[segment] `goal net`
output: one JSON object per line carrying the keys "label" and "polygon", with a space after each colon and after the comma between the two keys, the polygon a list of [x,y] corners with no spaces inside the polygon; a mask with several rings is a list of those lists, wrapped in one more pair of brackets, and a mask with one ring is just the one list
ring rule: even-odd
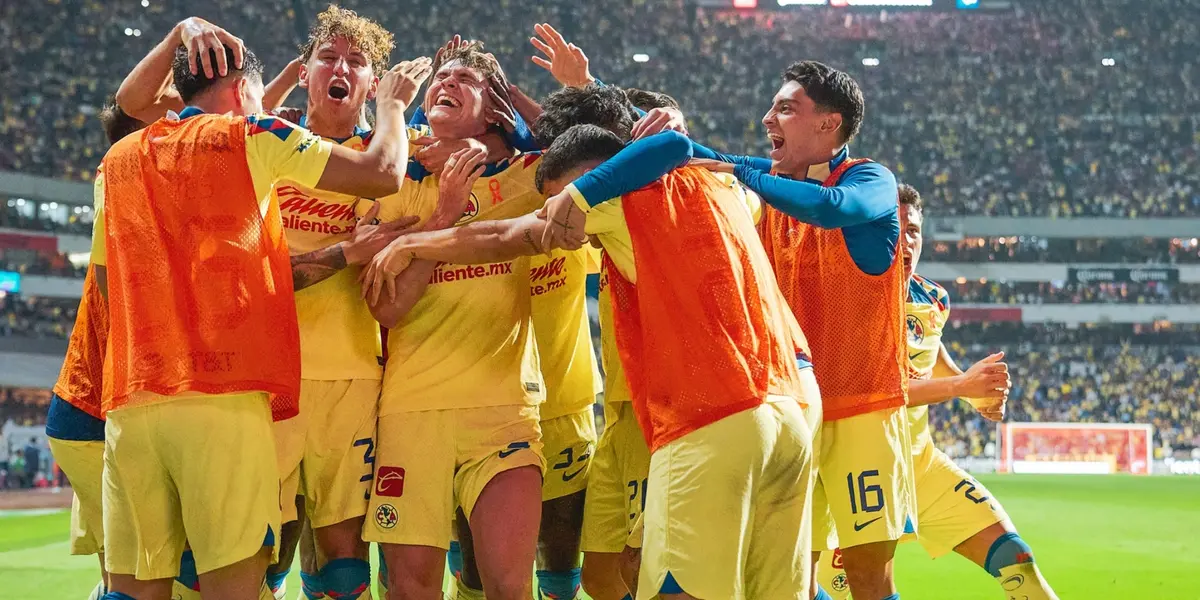
{"label": "goal net", "polygon": [[1151,474],[1153,425],[1144,424],[1055,423],[1005,423],[1000,426],[998,472],[1015,473],[1067,474],[1107,474],[1116,473]]}

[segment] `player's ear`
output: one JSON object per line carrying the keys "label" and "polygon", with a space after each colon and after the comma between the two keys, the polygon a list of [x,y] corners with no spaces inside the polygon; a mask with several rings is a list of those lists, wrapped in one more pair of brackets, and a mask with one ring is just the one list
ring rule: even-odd
{"label": "player's ear", "polygon": [[307,62],[302,62],[299,68],[298,75],[298,87],[303,88],[308,88],[308,83],[307,79],[310,71],[307,66]]}
{"label": "player's ear", "polygon": [[368,87],[367,96],[367,100],[374,100],[377,94],[377,90],[380,79],[378,76],[373,76],[370,83]]}
{"label": "player's ear", "polygon": [[835,132],[841,128],[842,122],[842,117],[840,113],[830,112],[822,121],[821,129],[822,133],[830,133]]}

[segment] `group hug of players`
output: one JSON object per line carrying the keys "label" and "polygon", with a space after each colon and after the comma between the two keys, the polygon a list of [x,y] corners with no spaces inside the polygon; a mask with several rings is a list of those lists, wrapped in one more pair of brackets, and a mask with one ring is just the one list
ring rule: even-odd
{"label": "group hug of players", "polygon": [[[996,577],[1007,599],[1055,599],[1034,563],[1032,552],[987,490],[931,445],[926,405],[966,396],[987,418],[1001,419],[1010,383],[1000,354],[960,371],[940,341],[949,310],[945,290],[915,274],[921,248],[922,200],[881,165],[846,154],[863,118],[863,94],[850,76],[810,60],[789,66],[762,122],[774,147],[769,158],[724,155],[690,141],[678,105],[667,95],[602,85],[589,74],[587,56],[548,25],[535,26],[534,59],[564,86],[538,104],[506,80],[494,56],[456,37],[435,55],[388,67],[393,35],[369,19],[334,5],[317,17],[301,56],[265,87],[260,63],[239,38],[199,18],[181,22],[129,75],[103,118],[112,145],[98,170],[92,264],[47,426],[54,455],[74,486],[71,553],[100,555],[104,577],[92,597],[116,600],[283,598],[283,583],[299,543],[304,598],[371,598],[370,541],[380,546],[380,592],[392,600],[442,599],[448,549],[457,598],[526,599],[639,599],[770,600],[845,597],[896,600],[892,561],[897,541],[912,535],[935,557],[955,550]],[[598,441],[591,407],[600,382],[586,315],[585,276],[599,272],[605,427]],[[297,84],[307,89],[306,110],[270,113]],[[374,128],[365,118],[368,99],[375,102]],[[405,120],[427,78],[425,98]]]}

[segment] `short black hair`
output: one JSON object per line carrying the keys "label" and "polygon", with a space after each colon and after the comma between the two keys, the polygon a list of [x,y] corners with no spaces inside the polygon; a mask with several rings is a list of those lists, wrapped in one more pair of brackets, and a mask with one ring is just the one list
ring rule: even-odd
{"label": "short black hair", "polygon": [[542,103],[543,112],[532,125],[535,139],[542,148],[550,148],[557,138],[573,126],[584,124],[596,125],[612,132],[621,139],[627,141],[631,138],[632,127],[635,120],[626,94],[621,88],[592,83],[582,87],[565,87],[549,95]]}
{"label": "short black hair", "polygon": [[109,143],[113,144],[132,133],[145,127],[145,123],[127,114],[116,103],[114,98],[110,97],[98,115]]}
{"label": "short black hair", "polygon": [[626,142],[613,132],[592,124],[574,125],[556,138],[552,145],[544,152],[534,179],[539,193],[544,193],[545,181],[558,179],[587,162],[604,161],[614,156],[624,148]]}
{"label": "short black hair", "polygon": [[791,64],[784,72],[782,80],[798,82],[811,100],[822,109],[840,114],[842,118],[841,130],[844,142],[849,143],[858,133],[865,113],[865,105],[862,92],[856,81],[848,74],[816,61],[801,61]]}
{"label": "short black hair", "polygon": [[633,88],[627,88],[624,90],[631,105],[646,112],[656,108],[670,108],[679,109],[680,105],[674,98],[667,94],[659,92],[649,91]]}
{"label": "short black hair", "polygon": [[[197,74],[192,74],[190,70],[188,52],[186,48],[181,47],[176,50],[173,65],[174,85],[184,103],[189,103],[195,96],[207,90],[218,81],[224,78],[217,74],[211,79],[206,76],[203,68],[198,64]],[[226,77],[234,77],[240,75],[244,77],[256,78],[261,81],[263,70],[263,65],[256,55],[247,48],[243,49],[243,65],[240,70],[235,67],[234,57],[232,48],[226,46],[225,51],[228,68]],[[214,65],[215,70],[216,50],[209,50],[210,63]]]}
{"label": "short black hair", "polygon": [[901,183],[898,186],[898,201],[901,206],[910,205],[917,209],[918,212],[923,212],[923,201],[918,191],[911,185]]}

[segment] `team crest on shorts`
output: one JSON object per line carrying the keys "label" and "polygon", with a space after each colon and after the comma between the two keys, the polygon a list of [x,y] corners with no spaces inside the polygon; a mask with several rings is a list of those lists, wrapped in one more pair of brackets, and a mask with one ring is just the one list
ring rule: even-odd
{"label": "team crest on shorts", "polygon": [[836,592],[845,592],[848,588],[847,577],[845,573],[839,573],[832,579],[831,586]]}
{"label": "team crest on shorts", "polygon": [[923,341],[924,337],[924,327],[919,318],[910,314],[906,316],[906,322],[909,338],[912,343],[919,343]]}
{"label": "team crest on shorts", "polygon": [[375,519],[377,526],[383,529],[392,529],[397,525],[398,519],[398,513],[394,506],[387,504],[382,504],[377,509],[375,515]]}

